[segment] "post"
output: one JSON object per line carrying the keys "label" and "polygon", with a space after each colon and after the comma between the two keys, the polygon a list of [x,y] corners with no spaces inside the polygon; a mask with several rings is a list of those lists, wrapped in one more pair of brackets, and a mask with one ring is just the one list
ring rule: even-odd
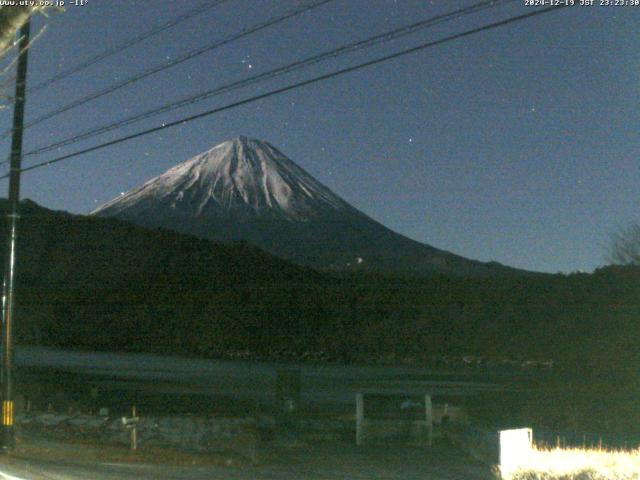
{"label": "post", "polygon": [[425,415],[426,427],[427,441],[426,439],[427,446],[431,447],[433,443],[433,415],[432,400],[430,395],[425,395],[424,399]]}
{"label": "post", "polygon": [[364,444],[364,397],[363,393],[357,393],[356,396],[356,445],[360,446]]}
{"label": "post", "polygon": [[8,215],[9,227],[5,257],[5,265],[2,302],[2,323],[3,331],[2,340],[3,350],[1,376],[2,384],[2,433],[0,439],[2,449],[12,448],[15,444],[12,373],[13,363],[13,323],[17,227],[19,215],[20,181],[24,116],[28,51],[30,32],[30,21],[27,21],[19,31],[19,53],[17,69],[10,164],[9,197],[9,211]]}
{"label": "post", "polygon": [[124,416],[121,418],[122,424],[125,429],[130,430],[130,442],[131,450],[137,450],[137,426],[139,419],[136,415],[137,415],[137,410],[135,404],[132,408],[132,417],[128,417]]}
{"label": "post", "polygon": [[[137,450],[137,427],[135,422],[131,430],[131,450]],[[132,408],[132,418],[135,419],[137,418],[136,413],[136,408],[134,405]]]}

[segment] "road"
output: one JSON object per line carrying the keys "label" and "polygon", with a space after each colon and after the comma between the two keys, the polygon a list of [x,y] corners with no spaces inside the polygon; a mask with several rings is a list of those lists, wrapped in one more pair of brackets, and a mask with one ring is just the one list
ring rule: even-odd
{"label": "road", "polygon": [[472,396],[480,392],[500,392],[510,388],[513,378],[486,371],[440,370],[401,366],[327,365],[240,361],[225,361],[140,354],[66,351],[41,347],[17,346],[15,362],[25,383],[38,380],[38,374],[44,381],[54,371],[74,377],[76,383],[98,385],[111,390],[143,392],[147,390],[155,394],[176,395],[225,396],[238,400],[243,399],[268,403],[272,401],[278,372],[284,370],[299,372],[301,384],[301,400],[307,404],[353,404],[355,393],[371,391],[412,395]]}
{"label": "road", "polygon": [[205,466],[171,467],[161,465],[106,463],[87,464],[77,463],[58,463],[6,458],[0,459],[0,478],[11,480],[203,480],[370,480],[494,480],[490,467],[470,460],[451,447],[441,446],[429,450],[407,449],[369,448],[365,450],[347,446],[326,445],[318,447],[282,450],[273,455],[267,464],[242,468]]}

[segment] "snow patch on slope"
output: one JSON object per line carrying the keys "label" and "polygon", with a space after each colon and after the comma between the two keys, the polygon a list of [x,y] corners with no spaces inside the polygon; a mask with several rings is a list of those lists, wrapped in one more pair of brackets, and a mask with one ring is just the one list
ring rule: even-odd
{"label": "snow patch on slope", "polygon": [[223,142],[210,150],[172,168],[135,189],[116,198],[91,213],[108,216],[139,207],[168,207],[188,216],[200,216],[213,212],[248,211],[256,216],[269,212],[292,221],[305,221],[329,211],[350,209],[349,205],[316,180],[309,174],[268,143],[244,137],[240,137],[230,141]]}

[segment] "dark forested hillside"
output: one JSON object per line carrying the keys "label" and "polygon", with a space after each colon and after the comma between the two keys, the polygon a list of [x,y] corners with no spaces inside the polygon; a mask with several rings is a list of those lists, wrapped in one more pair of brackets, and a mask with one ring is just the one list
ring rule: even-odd
{"label": "dark forested hillside", "polygon": [[586,348],[590,353],[582,359],[587,363],[595,360],[602,351],[636,338],[640,288],[638,269],[608,268],[592,274],[470,279],[435,276],[420,279],[364,274],[343,276],[323,274],[288,263],[243,243],[221,244],[162,230],[149,230],[116,220],[52,212],[27,201],[22,208],[18,257],[18,331],[22,341],[72,347],[157,351],[212,356],[243,349],[265,357],[279,350],[324,351],[335,360],[371,360],[382,357],[395,361],[427,361],[430,357],[472,355],[492,358],[551,359],[580,357]]}

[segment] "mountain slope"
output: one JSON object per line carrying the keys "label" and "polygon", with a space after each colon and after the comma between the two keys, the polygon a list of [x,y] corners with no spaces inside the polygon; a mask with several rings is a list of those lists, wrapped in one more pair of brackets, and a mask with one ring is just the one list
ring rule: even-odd
{"label": "mountain slope", "polygon": [[210,150],[174,167],[137,188],[116,198],[94,211],[93,215],[118,218],[148,227],[162,227],[218,241],[245,240],[274,254],[301,264],[323,269],[362,270],[420,274],[441,273],[463,275],[492,275],[517,271],[496,264],[473,261],[409,239],[392,231],[351,206],[268,143],[243,137],[222,143]]}
{"label": "mountain slope", "polygon": [[[313,305],[313,298],[303,296],[305,289],[325,283],[322,276],[310,269],[297,266],[245,244],[221,244],[170,231],[150,230],[114,219],[81,216],[47,210],[29,201],[21,202],[17,262],[17,299],[16,320],[18,341],[63,347],[116,350],[177,352],[197,355],[224,349],[269,348],[288,332],[295,336],[300,330],[291,311],[302,309],[301,305]],[[0,214],[5,214],[8,202],[0,199]],[[0,234],[6,235],[6,222],[0,222]],[[314,320],[304,316],[305,324],[314,325]],[[4,256],[4,249],[0,249],[0,261]]]}

